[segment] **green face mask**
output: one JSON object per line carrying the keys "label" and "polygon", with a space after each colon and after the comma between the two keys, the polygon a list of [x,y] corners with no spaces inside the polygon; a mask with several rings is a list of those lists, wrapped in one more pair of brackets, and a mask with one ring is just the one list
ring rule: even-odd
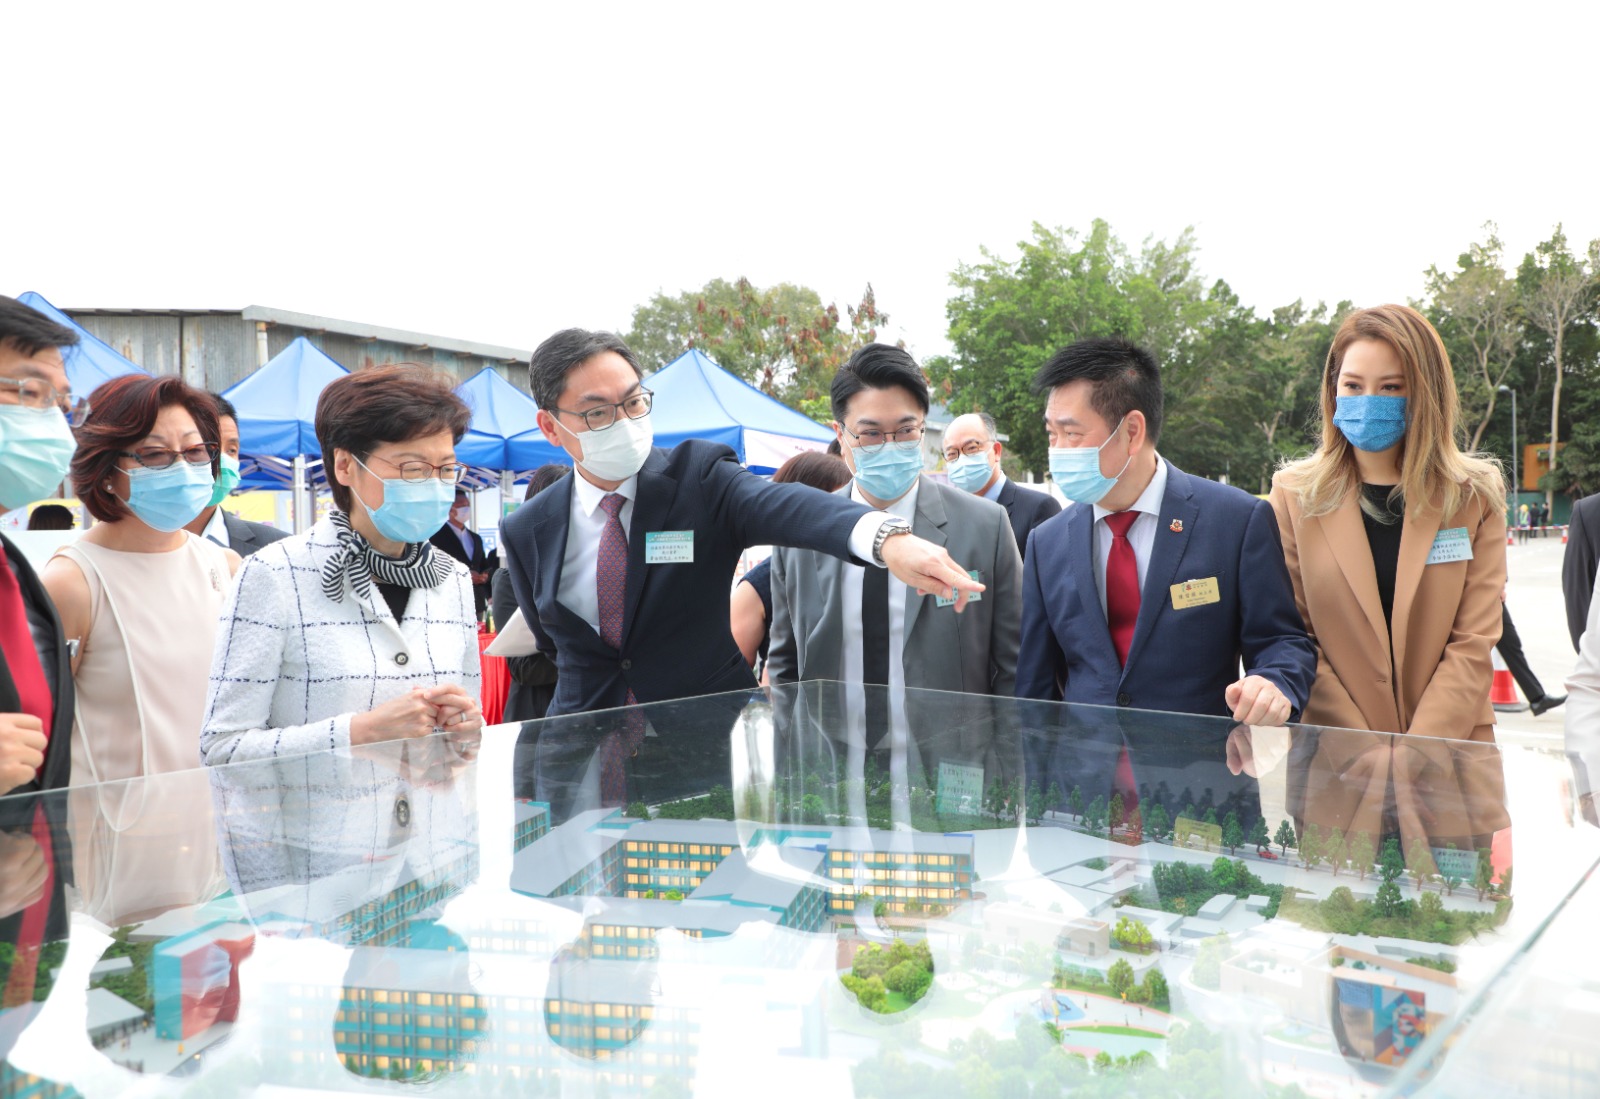
{"label": "green face mask", "polygon": [[220,459],[220,470],[212,496],[207,506],[212,507],[216,506],[239,485],[241,478],[239,459],[224,453]]}

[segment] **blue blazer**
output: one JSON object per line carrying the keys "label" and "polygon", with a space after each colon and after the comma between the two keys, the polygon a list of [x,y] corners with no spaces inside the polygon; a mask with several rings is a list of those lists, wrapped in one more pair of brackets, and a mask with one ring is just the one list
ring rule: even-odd
{"label": "blue blazer", "polygon": [[[639,704],[756,687],[756,681],[730,633],[730,598],[738,557],[748,546],[766,544],[809,548],[853,561],[847,544],[853,527],[871,509],[801,484],[773,484],[747,472],[727,446],[692,439],[670,450],[653,448],[641,471],[630,523],[623,633],[620,651],[605,644],[593,627],[558,601],[572,502],[573,478],[564,478],[520,507],[503,525],[500,551],[520,607],[543,652],[555,653],[558,680],[548,716],[620,707],[631,689]],[[646,533],[660,531],[693,531],[692,563],[646,564]]]}
{"label": "blue blazer", "polygon": [[[1297,608],[1274,513],[1268,504],[1235,488],[1184,474],[1169,462],[1166,487],[1126,669],[1119,665],[1099,599],[1096,580],[1092,505],[1075,505],[1033,530],[1024,563],[1022,636],[1016,693],[1018,697],[1226,716],[1225,689],[1243,674],[1260,674],[1275,683],[1291,701],[1297,720],[1315,675],[1316,653]],[[1169,589],[1174,583],[1213,578],[1219,583],[1219,602],[1175,611]]]}

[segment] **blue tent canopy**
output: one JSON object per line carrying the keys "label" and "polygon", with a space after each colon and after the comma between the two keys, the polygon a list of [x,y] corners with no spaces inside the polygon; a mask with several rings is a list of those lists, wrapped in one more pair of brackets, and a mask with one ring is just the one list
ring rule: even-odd
{"label": "blue tent canopy", "polygon": [[794,453],[820,449],[833,439],[833,432],[724,370],[697,349],[691,349],[647,379],[646,385],[656,394],[652,415],[656,445],[669,447],[689,438],[720,442],[732,448],[752,471],[768,474]]}
{"label": "blue tent canopy", "polygon": [[320,457],[321,449],[315,435],[315,410],[320,393],[328,383],[349,371],[301,336],[254,373],[226,390],[223,394],[238,410],[242,455],[251,458],[271,458],[289,462],[299,457]]}
{"label": "blue tent canopy", "polygon": [[27,291],[16,300],[79,334],[80,341],[76,346],[65,349],[63,359],[68,379],[75,399],[86,399],[95,388],[114,378],[129,374],[149,374],[145,370],[118,353],[36,292]]}
{"label": "blue tent canopy", "polygon": [[456,449],[458,460],[469,466],[498,471],[527,471],[552,461],[570,465],[570,460],[564,452],[548,443],[538,429],[536,419],[538,407],[532,398],[505,380],[493,368],[485,368],[457,387],[456,392],[473,412],[468,432]]}

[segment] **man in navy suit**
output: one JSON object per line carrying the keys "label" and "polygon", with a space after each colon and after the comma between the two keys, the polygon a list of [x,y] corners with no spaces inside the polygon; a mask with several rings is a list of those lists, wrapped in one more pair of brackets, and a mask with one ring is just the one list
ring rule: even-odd
{"label": "man in navy suit", "polygon": [[1005,508],[1020,552],[1025,551],[1029,535],[1033,529],[1061,512],[1061,505],[1045,492],[1020,487],[1006,476],[1001,466],[1003,449],[995,420],[986,411],[957,416],[945,429],[942,440],[947,476],[957,488],[996,502]]}
{"label": "man in navy suit", "polygon": [[530,382],[542,435],[573,458],[577,471],[527,502],[502,525],[502,551],[519,608],[543,651],[555,651],[559,674],[550,716],[750,688],[756,682],[730,632],[729,602],[737,558],[747,547],[762,543],[816,549],[845,559],[885,566],[909,587],[954,598],[960,611],[971,593],[984,589],[942,549],[912,534],[908,521],[799,484],[773,484],[743,470],[730,448],[694,439],[669,450],[654,447],[649,415],[653,401],[634,353],[615,335],[568,328],[544,341],[531,357]]}
{"label": "man in navy suit", "polygon": [[1034,388],[1048,399],[1045,415],[1053,480],[1075,505],[1033,531],[1025,558],[1023,623],[1017,690],[1019,697],[1222,716],[1253,725],[1279,725],[1295,718],[1308,697],[1317,657],[1297,609],[1270,505],[1238,489],[1187,475],[1157,454],[1163,406],[1159,368],[1150,353],[1120,338],[1080,341],[1058,352],[1038,371]]}

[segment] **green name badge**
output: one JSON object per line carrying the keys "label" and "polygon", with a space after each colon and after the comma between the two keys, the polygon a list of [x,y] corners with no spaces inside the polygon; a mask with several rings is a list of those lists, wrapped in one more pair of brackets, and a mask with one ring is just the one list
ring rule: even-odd
{"label": "green name badge", "polygon": [[1431,565],[1469,560],[1473,559],[1473,551],[1467,527],[1441,529],[1432,546],[1426,561],[1426,565]]}
{"label": "green name badge", "polygon": [[[937,607],[946,607],[953,606],[957,600],[950,598],[935,595]],[[982,582],[979,570],[968,570],[968,574],[973,580]],[[969,597],[968,602],[976,602],[982,600],[982,592],[974,592]]]}
{"label": "green name badge", "polygon": [[694,559],[694,531],[661,531],[646,533],[646,565],[681,563],[692,563]]}

